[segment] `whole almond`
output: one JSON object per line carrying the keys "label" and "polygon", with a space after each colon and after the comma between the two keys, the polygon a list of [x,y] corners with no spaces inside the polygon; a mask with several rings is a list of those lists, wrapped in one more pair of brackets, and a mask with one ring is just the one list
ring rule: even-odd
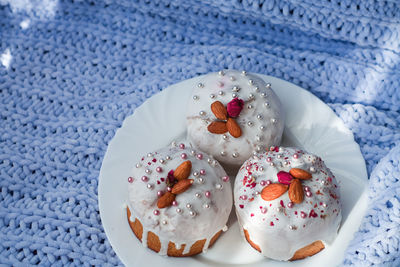
{"label": "whole almond", "polygon": [[221,121],[215,121],[208,125],[208,131],[215,134],[222,134],[227,132],[228,131],[226,123]]}
{"label": "whole almond", "polygon": [[184,192],[193,184],[194,180],[192,179],[185,179],[180,181],[174,185],[171,192],[174,194],[180,194]]}
{"label": "whole almond", "polygon": [[278,183],[275,183],[265,186],[261,192],[261,196],[263,200],[270,201],[271,201],[279,197],[283,194],[288,190],[288,187],[289,186]]}
{"label": "whole almond", "polygon": [[223,104],[219,101],[216,101],[211,104],[211,111],[214,113],[215,117],[221,120],[227,120],[228,115],[227,110]]}
{"label": "whole almond", "polygon": [[181,180],[186,179],[189,177],[191,171],[192,165],[191,160],[190,162],[189,160],[184,162],[177,167],[174,172],[174,176],[177,180]]}
{"label": "whole almond", "polygon": [[309,172],[308,172],[302,169],[298,168],[292,168],[289,172],[293,177],[298,179],[307,180],[313,177],[312,176]]}
{"label": "whole almond", "polygon": [[229,132],[233,137],[237,138],[241,136],[242,134],[241,128],[240,127],[236,121],[236,120],[232,118],[228,118],[226,125]]}
{"label": "whole almond", "polygon": [[161,209],[169,206],[173,204],[172,203],[175,199],[176,195],[171,193],[167,191],[166,193],[159,198],[157,203],[157,207]]}
{"label": "whole almond", "polygon": [[304,194],[303,189],[301,183],[301,181],[297,179],[293,179],[289,187],[289,193],[288,191],[289,199],[294,203],[299,204],[303,201],[304,197]]}

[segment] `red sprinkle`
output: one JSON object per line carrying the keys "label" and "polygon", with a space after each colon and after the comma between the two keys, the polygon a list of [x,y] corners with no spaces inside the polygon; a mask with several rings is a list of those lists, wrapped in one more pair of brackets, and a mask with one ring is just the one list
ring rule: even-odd
{"label": "red sprinkle", "polygon": [[280,200],[280,204],[284,209],[285,207],[283,200]]}
{"label": "red sprinkle", "polygon": [[274,226],[274,224],[271,220],[270,225],[270,226]]}
{"label": "red sprinkle", "polygon": [[154,157],[152,160],[152,162],[156,162],[157,161]]}
{"label": "red sprinkle", "polygon": [[251,213],[250,216],[253,217],[254,215],[255,214]]}
{"label": "red sprinkle", "polygon": [[311,210],[309,214],[309,217],[314,217],[312,218],[318,217],[318,214],[313,210]]}
{"label": "red sprinkle", "polygon": [[239,207],[243,209],[244,207],[244,205],[240,204]]}

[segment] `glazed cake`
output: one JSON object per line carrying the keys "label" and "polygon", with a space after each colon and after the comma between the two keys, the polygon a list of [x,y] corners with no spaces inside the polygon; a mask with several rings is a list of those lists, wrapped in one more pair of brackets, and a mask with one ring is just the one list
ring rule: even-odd
{"label": "glazed cake", "polygon": [[222,231],[228,230],[226,225],[232,206],[232,191],[229,178],[224,170],[217,161],[200,151],[193,149],[182,143],[178,145],[173,142],[172,146],[150,153],[142,158],[134,167],[127,181],[129,198],[127,206],[127,215],[131,229],[144,246],[156,251],[161,255],[165,255],[178,257],[195,255],[205,251],[214,243]]}
{"label": "glazed cake", "polygon": [[187,136],[189,141],[199,149],[213,156],[222,163],[239,166],[254,153],[262,151],[267,147],[279,145],[281,140],[284,124],[284,112],[277,96],[271,88],[271,84],[267,83],[258,76],[234,70],[226,70],[205,75],[195,87],[188,105],[187,120]]}
{"label": "glazed cake", "polygon": [[331,243],[336,236],[341,220],[341,206],[338,185],[334,176],[319,157],[295,148],[272,147],[269,151],[254,156],[246,161],[241,167],[236,178],[234,188],[234,197],[235,207],[242,234],[250,245],[268,258],[285,261],[301,259],[316,254],[324,248],[326,243]]}

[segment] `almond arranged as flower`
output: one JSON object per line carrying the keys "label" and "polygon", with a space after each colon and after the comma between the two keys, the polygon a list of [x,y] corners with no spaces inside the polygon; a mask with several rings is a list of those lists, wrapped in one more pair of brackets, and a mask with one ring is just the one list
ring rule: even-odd
{"label": "almond arranged as flower", "polygon": [[289,193],[288,191],[289,198],[292,202],[296,204],[300,204],[303,200],[304,198],[304,194],[303,190],[302,185],[299,179],[293,179],[290,184],[289,189]]}
{"label": "almond arranged as flower", "polygon": [[170,192],[167,192],[159,198],[157,203],[157,207],[161,209],[169,206],[173,204],[172,203],[175,199],[176,195]]}
{"label": "almond arranged as flower", "polygon": [[298,168],[293,168],[290,170],[290,174],[295,178],[303,180],[307,180],[311,178],[313,176],[310,173],[302,169]]}
{"label": "almond arranged as flower", "polygon": [[223,134],[229,132],[234,138],[238,138],[243,134],[240,127],[234,118],[236,118],[240,113],[242,109],[244,104],[243,100],[235,98],[228,103],[228,110],[220,101],[216,101],[211,104],[211,110],[215,116],[218,120],[210,123],[207,128],[209,132],[216,134]]}
{"label": "almond arranged as flower", "polygon": [[194,180],[192,179],[183,179],[185,180],[181,180],[176,184],[174,185],[171,192],[174,194],[180,194],[184,192],[193,184]]}
{"label": "almond arranged as flower", "polygon": [[289,186],[278,183],[275,183],[265,186],[261,192],[261,196],[263,200],[267,201],[271,201],[275,199],[280,197],[282,195],[288,190],[288,187]]}
{"label": "almond arranged as flower", "polygon": [[187,179],[189,177],[192,166],[192,164],[190,160],[186,161],[181,164],[175,169],[174,174],[173,174],[176,179],[179,180]]}

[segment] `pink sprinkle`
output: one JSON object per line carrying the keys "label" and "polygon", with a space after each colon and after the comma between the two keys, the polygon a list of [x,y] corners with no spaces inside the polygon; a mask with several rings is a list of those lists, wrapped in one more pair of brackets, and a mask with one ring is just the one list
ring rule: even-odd
{"label": "pink sprinkle", "polygon": [[300,215],[302,217],[300,218],[304,218],[303,219],[307,217],[307,214],[302,211]]}
{"label": "pink sprinkle", "polygon": [[157,161],[154,157],[152,161],[152,162],[156,162]]}
{"label": "pink sprinkle", "polygon": [[182,153],[181,156],[182,159],[186,159],[187,158],[187,154],[186,153]]}
{"label": "pink sprinkle", "polygon": [[229,176],[225,176],[223,178],[222,176],[222,180],[225,182],[228,182],[229,180]]}
{"label": "pink sprinkle", "polygon": [[248,170],[248,172],[251,168],[251,166],[246,166],[246,170]]}
{"label": "pink sprinkle", "polygon": [[254,215],[254,213],[251,213],[250,216],[253,217]]}
{"label": "pink sprinkle", "polygon": [[293,208],[294,204],[293,202],[288,202],[287,205],[288,208]]}
{"label": "pink sprinkle", "polygon": [[298,154],[294,154],[293,157],[294,159],[298,159]]}
{"label": "pink sprinkle", "polygon": [[203,169],[201,169],[200,172],[201,175],[205,175],[206,173],[207,172]]}
{"label": "pink sprinkle", "polygon": [[146,176],[142,176],[141,179],[143,182],[147,182],[148,181],[148,177]]}
{"label": "pink sprinkle", "polygon": [[266,212],[267,214],[267,208],[263,207],[265,208],[261,208],[261,213],[265,214]]}
{"label": "pink sprinkle", "polygon": [[178,146],[182,149],[186,148],[184,147],[186,146],[182,143]]}
{"label": "pink sprinkle", "polygon": [[220,88],[222,88],[224,85],[224,83],[220,81],[217,83]]}
{"label": "pink sprinkle", "polygon": [[128,182],[131,183],[133,182],[133,178],[132,177],[128,177]]}
{"label": "pink sprinkle", "polygon": [[160,173],[161,171],[162,173],[162,168],[161,167],[157,167],[156,170],[156,171]]}
{"label": "pink sprinkle", "polygon": [[271,157],[267,157],[266,161],[267,159],[267,162],[271,162],[272,160],[272,158]]}
{"label": "pink sprinkle", "polygon": [[197,153],[197,158],[200,160],[204,159],[203,158],[203,154],[199,153],[198,155]]}
{"label": "pink sprinkle", "polygon": [[174,200],[172,203],[173,206],[177,206],[178,204],[178,202]]}
{"label": "pink sprinkle", "polygon": [[163,191],[158,191],[157,194],[159,197],[163,195]]}
{"label": "pink sprinkle", "polygon": [[210,191],[206,191],[205,194],[205,195],[208,199],[211,195],[211,192]]}
{"label": "pink sprinkle", "polygon": [[245,206],[241,204],[241,205],[238,206],[243,209],[244,207]]}
{"label": "pink sprinkle", "polygon": [[165,180],[165,178],[160,178],[160,179],[163,183]]}
{"label": "pink sprinkle", "polygon": [[157,216],[161,213],[157,210],[154,210],[153,213],[153,214]]}
{"label": "pink sprinkle", "polygon": [[172,191],[172,188],[171,187],[167,187],[167,191],[170,192]]}
{"label": "pink sprinkle", "polygon": [[306,186],[304,187],[304,191],[309,192],[310,191],[310,187]]}
{"label": "pink sprinkle", "polygon": [[240,196],[240,199],[245,200],[247,200],[247,195],[244,195]]}
{"label": "pink sprinkle", "polygon": [[309,191],[307,191],[306,194],[307,197],[311,197],[312,195],[313,194]]}
{"label": "pink sprinkle", "polygon": [[263,179],[260,183],[261,186],[265,186],[266,185],[266,181],[264,180]]}

